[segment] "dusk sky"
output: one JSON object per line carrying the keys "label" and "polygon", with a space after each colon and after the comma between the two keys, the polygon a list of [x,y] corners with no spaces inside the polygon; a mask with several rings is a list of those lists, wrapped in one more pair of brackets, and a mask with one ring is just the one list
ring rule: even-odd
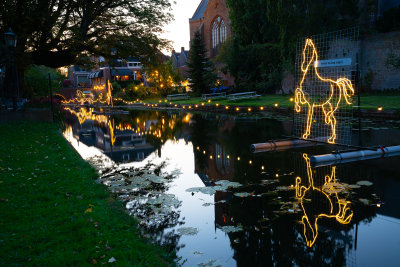
{"label": "dusk sky", "polygon": [[[174,16],[175,20],[169,24],[164,27],[165,32],[161,36],[172,41],[173,46],[176,51],[180,51],[180,50],[183,45],[187,51],[189,48],[189,18],[192,16],[201,0],[175,0],[176,4],[172,4],[172,9],[173,9],[172,13]],[[171,53],[168,51],[162,51],[167,54]],[[174,2],[174,0],[169,1]]]}

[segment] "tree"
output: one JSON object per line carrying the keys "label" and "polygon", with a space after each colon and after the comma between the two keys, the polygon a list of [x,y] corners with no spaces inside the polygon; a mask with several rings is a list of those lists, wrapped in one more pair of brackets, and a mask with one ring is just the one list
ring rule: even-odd
{"label": "tree", "polygon": [[207,52],[204,42],[199,31],[195,31],[194,38],[191,44],[187,66],[188,66],[188,76],[190,80],[190,85],[193,91],[197,94],[206,93],[209,88],[213,86],[215,82],[217,77],[214,66],[210,61],[206,54]]}
{"label": "tree", "polygon": [[145,72],[148,76],[147,80],[151,86],[155,87],[157,91],[161,96],[165,96],[169,94],[182,82],[182,78],[178,71],[174,69],[172,62],[172,58],[166,62],[155,64],[148,64],[145,68]]}
{"label": "tree", "polygon": [[233,41],[227,44],[218,60],[227,62],[227,68],[234,77],[237,87],[246,89],[253,88],[261,93],[273,92],[281,86],[281,74],[285,71],[294,72],[294,66],[297,42],[299,38],[352,26],[361,19],[361,6],[358,0],[308,0],[304,1],[286,0],[279,1],[273,0],[226,0],[233,34]]}
{"label": "tree", "polygon": [[0,1],[0,32],[6,32],[10,26],[18,37],[16,52],[17,60],[17,65],[21,68],[30,64],[43,65],[54,68],[79,63],[79,59],[91,56],[102,56],[106,58],[134,56],[152,58],[157,50],[167,45],[167,41],[159,38],[157,34],[161,32],[161,26],[171,20],[171,3],[167,0],[96,0],[92,1],[72,0],[25,0],[19,1],[11,0],[9,1]]}
{"label": "tree", "polygon": [[60,73],[53,69],[48,67],[42,66],[32,65],[27,68],[25,72],[25,93],[29,98],[35,96],[47,96],[50,94],[49,89],[49,75],[50,73],[52,87],[54,94],[58,92],[61,86],[61,82],[63,81],[64,77]]}

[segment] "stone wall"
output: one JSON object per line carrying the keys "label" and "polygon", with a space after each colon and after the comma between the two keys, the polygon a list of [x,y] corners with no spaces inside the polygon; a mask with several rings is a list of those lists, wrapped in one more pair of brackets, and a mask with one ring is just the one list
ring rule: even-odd
{"label": "stone wall", "polygon": [[388,57],[392,52],[395,55],[400,56],[400,32],[381,33],[368,36],[361,41],[361,60],[360,64],[361,78],[364,82],[369,79],[372,80],[370,86],[372,90],[376,90],[395,89],[400,90],[400,69],[396,69],[386,64]]}

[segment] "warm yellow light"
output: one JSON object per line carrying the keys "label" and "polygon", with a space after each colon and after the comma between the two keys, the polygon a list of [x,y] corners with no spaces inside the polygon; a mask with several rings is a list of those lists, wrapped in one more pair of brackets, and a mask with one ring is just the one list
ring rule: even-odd
{"label": "warm yellow light", "polygon": [[380,105],[377,109],[378,111],[382,111],[383,109]]}
{"label": "warm yellow light", "polygon": [[248,108],[249,113],[251,110],[251,108]]}
{"label": "warm yellow light", "polygon": [[382,206],[381,205],[379,202],[377,205],[378,208]]}
{"label": "warm yellow light", "polygon": [[241,109],[238,107],[237,106],[236,111],[239,111]]}
{"label": "warm yellow light", "polygon": [[240,157],[237,157],[237,160],[240,161]]}
{"label": "warm yellow light", "polygon": [[206,152],[207,151],[203,150],[203,154],[206,154]]}
{"label": "warm yellow light", "polygon": [[229,108],[229,106],[226,106],[225,109],[228,110]]}
{"label": "warm yellow light", "polygon": [[252,164],[252,160],[251,161],[250,159],[249,164]]}
{"label": "warm yellow light", "polygon": [[200,147],[198,145],[197,150],[200,150]]}
{"label": "warm yellow light", "polygon": [[294,99],[292,98],[288,99],[291,101],[289,102],[293,102]]}
{"label": "warm yellow light", "polygon": [[278,179],[279,175],[280,174],[275,174],[275,178],[276,176]]}
{"label": "warm yellow light", "polygon": [[196,103],[195,107],[198,108],[198,105]]}
{"label": "warm yellow light", "polygon": [[[331,135],[328,139],[328,143],[334,144],[336,139],[336,119],[334,114],[339,107],[339,104],[343,98],[349,106],[351,103],[351,98],[354,93],[354,89],[350,80],[346,78],[341,78],[334,80],[327,78],[323,78],[318,72],[318,54],[314,43],[311,39],[307,39],[302,54],[302,59],[301,70],[303,74],[299,85],[295,90],[295,112],[301,112],[301,105],[308,105],[307,125],[302,137],[306,140],[311,133],[311,127],[314,121],[314,109],[317,107],[321,108],[324,114],[325,124],[329,124],[331,127]],[[315,75],[319,80],[330,84],[330,92],[327,96],[326,100],[322,100],[318,97],[314,99],[309,97],[303,90],[303,84],[309,71],[312,72],[311,75]],[[334,90],[339,90],[338,97],[334,98]],[[306,53],[310,51],[311,48],[312,53],[311,57]]]}
{"label": "warm yellow light", "polygon": [[210,103],[212,101],[210,99],[206,102]]}
{"label": "warm yellow light", "polygon": [[265,107],[260,107],[260,110],[263,110],[264,108]]}
{"label": "warm yellow light", "polygon": [[213,159],[212,155],[210,155],[209,158],[212,159]]}
{"label": "warm yellow light", "polygon": [[231,156],[227,155],[227,159],[231,158],[229,157]]}
{"label": "warm yellow light", "polygon": [[204,106],[204,103],[201,103],[202,106]]}
{"label": "warm yellow light", "polygon": [[220,104],[216,103],[216,107],[220,106],[218,105]]}
{"label": "warm yellow light", "polygon": [[[336,179],[336,166],[333,166],[330,175],[325,175],[325,182],[321,189],[314,186],[313,172],[308,155],[307,154],[303,154],[307,167],[308,187],[304,186],[305,185],[300,186],[301,182],[301,177],[296,177],[295,191],[295,195],[299,202],[304,214],[301,221],[304,227],[304,235],[308,248],[314,245],[318,235],[318,226],[317,222],[319,218],[335,218],[340,224],[349,224],[353,216],[353,213],[348,206],[351,202],[340,198],[337,192],[332,193],[337,187],[339,185]],[[324,213],[316,214],[307,214],[308,209],[305,209],[303,199],[307,196],[307,203],[311,202],[308,198],[311,195],[317,194],[324,196],[328,200],[329,204]],[[331,201],[333,197],[334,201]]]}
{"label": "warm yellow light", "polygon": [[220,157],[220,155],[217,155],[218,160]]}
{"label": "warm yellow light", "polygon": [[264,166],[261,166],[261,169],[264,170]]}
{"label": "warm yellow light", "polygon": [[279,105],[280,104],[276,103],[275,102],[274,107],[278,107]]}

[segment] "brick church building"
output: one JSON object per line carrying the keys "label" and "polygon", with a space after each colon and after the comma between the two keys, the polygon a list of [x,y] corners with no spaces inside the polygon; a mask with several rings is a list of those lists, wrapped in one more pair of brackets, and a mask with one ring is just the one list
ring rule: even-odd
{"label": "brick church building", "polygon": [[[229,10],[226,5],[225,0],[201,0],[201,1],[194,14],[189,20],[190,30],[190,40],[193,40],[195,31],[200,31],[201,34],[205,43],[206,48],[208,52],[208,57],[211,59],[215,58],[222,44],[226,42],[226,40],[230,39],[232,33],[231,30],[229,18]],[[225,74],[218,70],[218,76],[222,78],[223,84],[225,86],[234,85],[234,79],[229,73]],[[216,65],[217,70],[223,66]]]}

